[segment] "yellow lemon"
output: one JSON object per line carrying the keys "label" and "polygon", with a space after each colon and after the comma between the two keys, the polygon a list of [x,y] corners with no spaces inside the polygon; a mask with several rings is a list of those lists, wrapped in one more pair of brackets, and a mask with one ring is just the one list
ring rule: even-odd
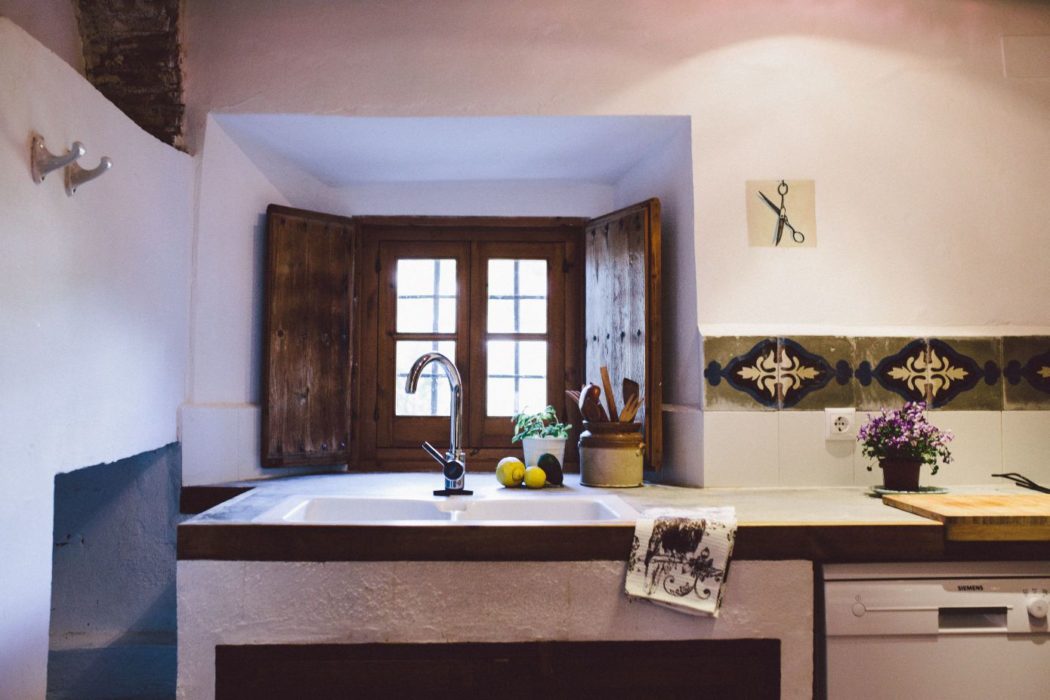
{"label": "yellow lemon", "polygon": [[525,475],[525,465],[519,460],[515,458],[503,458],[497,467],[496,472],[496,476],[499,483],[506,487],[519,487]]}
{"label": "yellow lemon", "polygon": [[526,487],[534,489],[543,488],[546,482],[546,473],[539,466],[531,466],[524,470],[524,480]]}

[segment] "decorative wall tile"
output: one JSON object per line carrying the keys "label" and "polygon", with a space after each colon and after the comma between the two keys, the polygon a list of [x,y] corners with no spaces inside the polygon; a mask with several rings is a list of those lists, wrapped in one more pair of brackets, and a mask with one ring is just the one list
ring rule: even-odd
{"label": "decorative wall tile", "polygon": [[959,410],[1050,409],[1050,337],[985,337],[941,338],[798,336],[791,338],[753,337],[705,337],[704,408],[718,410],[765,410],[782,409],[815,410],[839,406],[854,406],[860,410],[899,407],[906,401],[925,401],[933,408]]}
{"label": "decorative wall tile", "polygon": [[872,410],[884,407],[898,407],[908,400],[923,400],[925,396],[926,374],[926,342],[920,339],[875,337],[855,338],[854,377],[857,384],[857,409]]}
{"label": "decorative wall tile", "polygon": [[821,410],[827,407],[846,407],[855,405],[855,394],[851,361],[854,347],[851,339],[844,337],[822,336],[808,336],[795,339],[779,338],[780,353],[779,358],[780,375],[778,383],[781,389],[781,407],[805,410]]}
{"label": "decorative wall tile", "polygon": [[704,408],[716,410],[757,410],[777,408],[777,342],[774,337],[712,337],[704,339],[705,368],[704,399]]}
{"label": "decorative wall tile", "polygon": [[927,401],[932,408],[942,408],[950,403],[953,410],[985,410],[998,411],[1003,409],[1003,390],[1001,380],[1002,354],[1002,338],[959,338],[947,339],[931,338],[928,342],[928,364]]}
{"label": "decorative wall tile", "polygon": [[1037,336],[1007,337],[1003,339],[1003,380],[1005,396],[1004,405],[1007,410],[1029,410],[1050,409],[1050,337]]}

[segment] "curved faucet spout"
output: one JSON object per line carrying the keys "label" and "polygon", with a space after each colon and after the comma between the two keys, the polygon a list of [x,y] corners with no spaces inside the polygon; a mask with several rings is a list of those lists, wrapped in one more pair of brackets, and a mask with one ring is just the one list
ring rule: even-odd
{"label": "curved faucet spout", "polygon": [[[458,462],[465,469],[465,454],[462,448],[462,383],[461,376],[454,363],[441,353],[428,351],[416,359],[406,378],[405,391],[410,394],[415,393],[419,379],[425,367],[432,362],[438,363],[443,369],[450,384],[450,442],[446,457],[446,462]],[[459,478],[450,479],[446,470],[446,489],[463,489],[463,477],[461,473]]]}

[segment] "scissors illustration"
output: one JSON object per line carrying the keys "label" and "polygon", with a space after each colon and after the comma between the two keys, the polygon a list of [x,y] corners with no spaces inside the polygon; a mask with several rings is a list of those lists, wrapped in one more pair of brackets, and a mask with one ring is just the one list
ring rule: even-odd
{"label": "scissors illustration", "polygon": [[792,239],[799,244],[805,242],[805,235],[800,231],[794,228],[791,224],[788,219],[786,207],[784,201],[789,189],[787,183],[782,179],[777,187],[777,191],[780,196],[780,207],[776,206],[762,191],[757,192],[760,197],[774,212],[778,218],[774,231],[774,235],[773,242],[774,246],[778,246],[784,232],[785,228],[790,230]]}

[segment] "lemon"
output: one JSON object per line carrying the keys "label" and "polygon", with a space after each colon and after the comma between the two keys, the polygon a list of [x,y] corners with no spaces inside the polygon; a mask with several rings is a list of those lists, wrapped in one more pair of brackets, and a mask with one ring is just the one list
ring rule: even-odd
{"label": "lemon", "polygon": [[506,487],[520,487],[526,471],[524,463],[517,459],[512,457],[501,459],[496,470],[496,476],[499,483]]}
{"label": "lemon", "polygon": [[533,489],[543,488],[546,483],[546,473],[539,466],[531,466],[524,470],[524,480],[526,487]]}

